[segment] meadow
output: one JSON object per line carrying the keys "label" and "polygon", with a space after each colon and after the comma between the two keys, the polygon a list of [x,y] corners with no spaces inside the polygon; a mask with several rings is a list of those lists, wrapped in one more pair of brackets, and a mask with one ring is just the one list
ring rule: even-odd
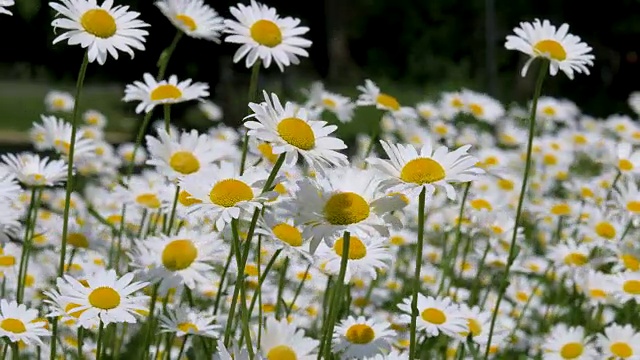
{"label": "meadow", "polygon": [[[361,82],[332,89],[317,79],[296,85],[299,91],[286,97],[275,82],[262,81],[261,72],[274,68],[283,73],[307,59],[312,45],[305,22],[256,1],[215,10],[201,0],[159,0],[154,4],[177,33],[164,50],[144,47],[152,29],[141,14],[112,0],[61,0],[48,4],[58,14],[51,20],[56,45],[76,48],[79,66],[77,84],[0,82],[0,141],[7,149],[0,156],[0,355],[3,359],[219,359],[223,360],[400,359],[532,359],[555,360],[640,359],[640,314],[640,251],[636,239],[639,222],[640,126],[634,117],[616,114],[599,119],[582,112],[578,103],[545,95],[545,84],[589,75],[596,60],[591,47],[565,25],[542,20],[515,22],[500,51],[516,51],[527,60],[512,72],[533,79],[528,103],[507,105],[482,92],[461,88],[446,92],[365,78]],[[250,70],[250,76],[232,97],[242,104],[242,116],[230,115],[217,105],[206,83],[182,77],[179,67],[167,72],[175,48],[187,36],[210,45],[223,42],[238,45],[233,62]],[[86,82],[87,70],[115,61],[124,63],[142,51],[157,51],[159,61],[125,87]],[[640,93],[629,94],[628,111],[640,115]],[[14,0],[0,0],[0,17],[11,17]]]}

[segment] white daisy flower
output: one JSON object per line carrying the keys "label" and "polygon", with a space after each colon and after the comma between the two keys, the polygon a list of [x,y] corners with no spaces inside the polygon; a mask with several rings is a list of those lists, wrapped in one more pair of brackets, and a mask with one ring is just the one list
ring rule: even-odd
{"label": "white daisy flower", "polygon": [[7,11],[6,7],[12,6],[15,4],[14,0],[0,0],[0,14],[4,14],[11,15],[13,14],[8,10]]}
{"label": "white daisy flower", "polygon": [[214,9],[204,3],[204,0],[161,0],[154,3],[168,19],[179,29],[190,37],[208,40],[220,43],[220,33],[225,29],[224,20]]}
{"label": "white daisy flower", "polygon": [[[468,332],[467,321],[457,304],[453,303],[450,298],[440,298],[426,297],[419,293],[417,306],[418,310],[417,325],[417,329],[426,332],[427,337],[438,336],[441,332],[447,335],[455,337],[464,332]],[[412,297],[406,297],[402,303],[398,304],[398,309],[410,315],[403,315],[402,319],[408,324],[411,320],[411,307]]]}
{"label": "white daisy flower", "polygon": [[[213,355],[213,360],[250,360],[249,354],[247,349],[240,350],[236,344],[234,343],[231,351],[229,351],[222,340],[217,340],[216,349],[217,353]],[[258,355],[254,358],[257,360],[262,360],[262,356]]]}
{"label": "white daisy flower", "polygon": [[248,168],[241,177],[235,163],[224,161],[218,165],[214,165],[208,169],[183,178],[180,182],[181,188],[189,194],[191,199],[199,201],[188,208],[192,214],[206,216],[214,221],[219,232],[233,219],[239,219],[242,211],[251,213],[257,208],[261,208],[263,202],[273,196],[270,192],[262,194],[262,189],[268,176],[265,169],[256,167]]}
{"label": "white daisy flower", "polygon": [[562,71],[572,80],[575,72],[589,74],[589,70],[586,65],[593,66],[594,55],[590,54],[592,49],[577,36],[568,33],[569,25],[565,23],[557,29],[547,19],[541,23],[539,19],[535,19],[533,23],[525,22],[520,22],[520,27],[514,28],[515,35],[508,35],[506,39],[505,48],[511,50],[517,50],[526,54],[532,57],[525,63],[520,75],[525,76],[528,69],[533,60],[538,57],[542,57],[550,60],[550,66],[549,71],[552,76],[556,75],[559,69]]}
{"label": "white daisy flower", "polygon": [[90,62],[96,61],[102,66],[105,62],[109,53],[117,61],[119,51],[123,51],[134,57],[133,49],[144,51],[145,36],[149,33],[141,28],[150,26],[146,23],[137,19],[140,13],[129,11],[129,6],[113,6],[113,0],[105,0],[101,6],[97,6],[97,0],[60,0],[60,3],[50,2],[49,6],[65,17],[52,20],[52,27],[70,30],[55,38],[53,42],[55,44],[61,41],[68,40],[69,45],[79,44],[84,48],[88,48],[88,58]]}
{"label": "white daisy flower", "polygon": [[504,116],[505,112],[503,105],[498,101],[488,95],[468,90],[464,90],[462,94],[464,106],[465,106],[464,111],[472,115],[479,120],[485,121],[490,124],[495,124],[498,120]]}
{"label": "white daisy flower", "polygon": [[396,118],[403,119],[412,119],[417,118],[418,115],[412,107],[408,107],[402,106],[396,98],[388,94],[381,92],[379,87],[370,79],[366,79],[364,86],[358,86],[357,89],[361,92],[356,102],[357,106],[368,106],[372,105],[381,110],[385,110],[391,112]]}
{"label": "white daisy flower", "polygon": [[592,343],[590,345],[590,338],[585,335],[584,327],[568,327],[564,324],[558,324],[552,329],[550,334],[545,339],[543,345],[543,360],[595,360],[600,358],[599,354]]}
{"label": "white daisy flower", "polygon": [[309,90],[306,91],[308,98],[307,106],[314,107],[334,113],[340,122],[345,123],[352,121],[355,105],[348,97],[325,90],[324,85],[319,81],[312,84]]}
{"label": "white daisy flower", "polygon": [[345,230],[354,234],[360,231],[369,235],[381,234],[387,236],[389,224],[398,223],[388,216],[390,212],[401,208],[406,204],[399,198],[387,196],[379,190],[380,179],[374,171],[346,167],[333,169],[315,179],[304,178],[297,184],[299,188],[288,202],[283,203],[288,212],[294,219],[295,223],[305,225],[303,236],[312,236],[310,250],[313,254],[322,239],[331,248],[335,236],[341,236]]}
{"label": "white daisy flower", "polygon": [[474,166],[478,160],[467,152],[471,145],[465,145],[449,153],[447,146],[441,146],[434,150],[431,142],[427,142],[418,152],[415,147],[408,145],[394,145],[382,140],[380,142],[390,160],[384,160],[376,158],[370,158],[366,161],[387,176],[382,185],[390,191],[418,195],[424,186],[428,195],[433,195],[436,186],[444,189],[449,199],[455,199],[456,193],[450,182],[466,182],[474,180],[485,171]]}
{"label": "white daisy flower", "polygon": [[243,125],[249,129],[248,135],[271,143],[273,154],[279,154],[286,153],[285,163],[290,167],[298,161],[298,154],[302,156],[306,162],[316,170],[332,166],[343,166],[348,163],[347,156],[336,151],[347,148],[343,141],[330,135],[338,128],[334,125],[328,125],[323,121],[308,120],[306,109],[298,107],[291,102],[287,102],[283,108],[277,95],[272,93],[270,98],[267,92],[263,91],[265,102],[260,104],[250,103],[249,107],[255,113],[247,117],[258,120],[246,121]]}
{"label": "white daisy flower", "polygon": [[44,345],[40,338],[50,336],[49,332],[45,327],[49,324],[44,320],[38,319],[38,311],[34,309],[29,309],[23,304],[18,304],[14,301],[9,302],[5,299],[0,299],[0,337],[5,337],[11,342],[23,342],[28,345],[32,344],[39,345]]}
{"label": "white daisy flower", "polygon": [[230,12],[237,20],[225,20],[226,31],[229,35],[225,38],[225,42],[242,44],[234,55],[233,60],[235,64],[246,56],[245,64],[248,69],[260,58],[265,68],[268,68],[273,60],[282,72],[284,67],[293,64],[297,65],[299,61],[298,57],[308,57],[308,53],[304,48],[310,47],[312,42],[300,36],[308,32],[309,28],[299,26],[300,19],[290,17],[282,18],[277,14],[275,9],[252,0],[249,6],[239,4],[235,7],[230,7]]}
{"label": "white daisy flower", "polygon": [[135,315],[140,315],[140,312],[147,311],[146,303],[150,297],[143,295],[133,295],[134,293],[148,285],[148,283],[138,282],[133,282],[134,273],[128,273],[119,278],[114,270],[106,270],[96,273],[87,279],[86,286],[74,278],[68,275],[64,275],[64,281],[58,282],[58,288],[62,297],[66,301],[79,305],[72,310],[70,314],[83,311],[78,320],[81,327],[88,327],[97,318],[105,324],[125,322],[130,323],[136,323]]}
{"label": "white daisy flower", "polygon": [[260,343],[260,350],[267,359],[284,359],[313,360],[318,357],[314,352],[318,345],[319,341],[305,336],[304,331],[300,329],[294,324],[290,324],[285,318],[279,321],[272,317],[268,317],[265,322],[265,326]]}
{"label": "white daisy flower", "polygon": [[333,335],[333,351],[341,353],[341,358],[346,359],[368,357],[378,355],[391,349],[391,342],[396,335],[395,331],[390,329],[390,324],[386,321],[381,321],[373,319],[368,319],[362,316],[356,317],[350,316],[338,324],[335,329]]}
{"label": "white daisy flower", "polygon": [[221,158],[221,154],[220,147],[206,134],[199,134],[195,129],[190,132],[172,132],[168,134],[165,129],[158,129],[158,138],[149,135],[146,137],[147,145],[150,157],[146,164],[155,166],[157,171],[166,176],[169,180],[174,181],[182,178],[188,175],[197,174],[211,167],[213,163]]}
{"label": "white daisy flower", "polygon": [[629,95],[628,102],[629,107],[635,112],[635,113],[640,115],[640,92],[634,92]]}
{"label": "white daisy flower", "polygon": [[[135,153],[135,159],[133,159],[134,153],[135,144],[131,143],[126,143],[119,145],[116,151],[118,155],[123,161],[126,165],[133,161],[135,165],[139,166],[144,164],[147,159],[147,153],[144,148],[139,147]],[[147,137],[147,147],[150,147],[151,145]]]}
{"label": "white daisy flower", "polygon": [[75,100],[73,96],[70,93],[62,91],[52,90],[47,93],[44,100],[47,111],[54,112],[64,112],[69,113],[73,111]]}
{"label": "white daisy flower", "polygon": [[100,112],[96,110],[88,110],[82,114],[83,120],[87,125],[101,129],[105,127],[107,123],[107,119],[105,115]]}
{"label": "white daisy flower", "polygon": [[161,332],[167,332],[174,333],[179,337],[191,335],[210,337],[216,337],[220,328],[220,325],[214,323],[216,318],[208,314],[195,311],[185,305],[182,305],[175,309],[169,311],[160,317],[160,322]]}
{"label": "white daisy flower", "polygon": [[255,230],[256,234],[263,234],[267,243],[263,242],[263,246],[270,244],[274,250],[283,249],[285,256],[291,256],[297,259],[301,257],[310,261],[310,256],[307,251],[309,243],[309,239],[303,236],[303,231],[301,231],[299,226],[295,226],[292,219],[281,216],[274,211],[267,211],[258,221],[257,226]]}
{"label": "white daisy flower", "polygon": [[167,236],[163,234],[154,237],[150,237],[136,242],[135,247],[130,257],[132,261],[132,266],[147,274],[151,282],[160,282],[162,288],[167,288],[169,284],[180,283],[193,290],[197,284],[206,284],[213,275],[213,264],[221,262],[223,257],[221,249],[224,248],[222,241],[208,234],[191,230],[181,229],[179,233],[173,236]]}
{"label": "white daisy flower", "polygon": [[123,101],[127,102],[136,101],[140,101],[136,108],[136,113],[149,112],[157,105],[162,104],[172,104],[201,99],[209,96],[209,85],[199,82],[192,83],[191,79],[184,80],[179,82],[177,76],[171,75],[168,80],[157,81],[150,73],[144,73],[143,78],[144,82],[136,81],[132,84],[128,84],[125,89],[125,94]]}
{"label": "white daisy flower", "polygon": [[625,325],[623,326],[616,324],[604,328],[604,334],[598,334],[597,341],[602,353],[602,358],[609,359],[640,359],[640,334],[630,325]]}
{"label": "white daisy flower", "polygon": [[208,120],[216,122],[223,119],[223,113],[222,108],[213,102],[209,100],[204,100],[198,103],[198,108],[205,116]]}
{"label": "white daisy flower", "polygon": [[37,186],[54,186],[63,182],[66,180],[68,169],[66,162],[63,160],[51,160],[47,157],[41,158],[36,154],[25,153],[17,155],[11,154],[1,155],[0,158],[3,162],[0,166],[4,168],[14,175],[16,179],[26,186],[34,187]]}
{"label": "white daisy flower", "polygon": [[[42,124],[34,123],[33,128],[31,133],[37,148],[41,150],[53,149],[64,157],[67,157],[71,146],[72,125],[64,120],[53,116],[49,116],[41,115]],[[88,159],[95,158],[95,140],[85,136],[85,132],[81,129],[76,131],[76,139],[74,149],[74,159],[79,162]]]}

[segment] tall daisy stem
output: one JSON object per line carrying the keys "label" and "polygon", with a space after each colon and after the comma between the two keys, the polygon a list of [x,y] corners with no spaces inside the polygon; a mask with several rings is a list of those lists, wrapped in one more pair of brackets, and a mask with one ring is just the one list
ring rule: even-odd
{"label": "tall daisy stem", "polygon": [[520,220],[526,192],[528,179],[531,167],[532,150],[535,133],[536,116],[538,99],[540,96],[542,87],[549,65],[549,60],[543,59],[539,70],[539,74],[536,82],[529,121],[529,133],[523,179],[520,194],[516,211],[515,222],[506,266],[504,275],[501,281],[497,299],[493,313],[487,342],[485,350],[484,359],[487,360],[489,356],[495,325],[501,302],[505,294],[510,271],[515,259],[516,253],[516,242]]}
{"label": "tall daisy stem", "polygon": [[331,359],[331,341],[334,329],[338,316],[338,312],[340,305],[340,298],[343,294],[342,290],[344,283],[349,256],[350,242],[350,233],[346,230],[343,236],[342,253],[339,273],[333,288],[329,306],[329,312],[324,325],[324,330],[318,355],[318,359],[321,359],[322,355],[327,360]]}
{"label": "tall daisy stem", "polygon": [[100,360],[102,358],[103,344],[104,327],[104,323],[100,319],[97,338],[96,359],[96,360]]}
{"label": "tall daisy stem", "polygon": [[[257,87],[258,85],[259,73],[261,65],[261,60],[259,59],[253,64],[252,70],[249,87],[248,94],[248,103],[254,102],[256,98]],[[249,138],[247,129],[243,138],[242,151],[240,169],[240,176],[244,173],[247,154],[248,148],[248,142]]]}
{"label": "tall daisy stem", "polygon": [[170,126],[171,108],[171,104],[165,104],[163,105],[164,117],[165,130],[169,135],[170,131]]}
{"label": "tall daisy stem", "polygon": [[[248,253],[247,249],[249,249],[251,245],[247,239],[243,249],[240,238],[237,219],[233,219],[231,223],[234,241],[236,246],[234,246],[235,253],[238,271],[238,278],[235,286],[240,286],[240,307],[242,326],[247,349],[251,360],[254,356],[250,333],[248,307],[247,309],[246,296],[245,267]],[[240,253],[242,248],[247,254]],[[228,321],[232,321],[231,313]]]}
{"label": "tall daisy stem", "polygon": [[[73,164],[77,127],[77,123],[79,111],[79,105],[81,97],[81,93],[88,65],[88,53],[86,51],[80,68],[77,80],[74,106],[72,120],[72,130],[68,155],[68,161],[67,178],[63,216],[62,239],[58,272],[58,277],[62,276],[64,272],[68,228],[70,207],[71,194],[73,189]],[[57,336],[57,318],[53,318],[52,331],[52,336],[50,356],[51,360],[56,358]]]}
{"label": "tall daisy stem", "polygon": [[422,259],[424,236],[425,209],[426,195],[426,189],[424,186],[420,192],[418,204],[418,233],[414,282],[412,288],[411,316],[410,331],[410,341],[409,358],[411,359],[415,358],[416,350],[416,328],[418,313],[417,301],[421,282],[420,276],[422,264]]}
{"label": "tall daisy stem", "polygon": [[35,224],[37,220],[37,213],[40,202],[40,198],[42,194],[42,190],[38,191],[38,188],[33,188],[31,194],[31,198],[29,208],[27,212],[27,217],[25,225],[25,232],[23,244],[21,260],[19,269],[17,291],[16,290],[17,298],[17,302],[21,304],[24,299],[24,293],[28,271],[29,258],[31,250],[33,238],[33,233],[35,228]]}

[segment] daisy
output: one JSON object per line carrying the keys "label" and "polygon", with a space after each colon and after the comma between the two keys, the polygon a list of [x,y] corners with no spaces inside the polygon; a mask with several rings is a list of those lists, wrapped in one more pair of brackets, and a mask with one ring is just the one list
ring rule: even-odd
{"label": "daisy", "polygon": [[157,171],[166,176],[169,180],[174,181],[182,178],[187,175],[197,174],[206,170],[212,166],[215,161],[219,160],[221,155],[215,142],[206,134],[199,134],[195,129],[188,132],[181,132],[178,136],[176,132],[168,133],[162,128],[157,130],[158,133],[157,138],[149,135],[146,138],[150,158],[145,162],[149,165],[155,166]]}
{"label": "daisy", "polygon": [[287,102],[283,108],[277,95],[272,93],[270,98],[267,92],[263,91],[265,102],[258,104],[250,102],[249,106],[254,113],[247,118],[256,118],[243,124],[249,129],[248,136],[271,143],[273,154],[286,154],[285,163],[290,167],[296,163],[300,154],[306,162],[317,170],[331,166],[343,166],[348,163],[347,156],[336,151],[347,148],[343,141],[330,135],[338,128],[334,125],[328,125],[323,121],[308,120],[306,109],[300,109],[291,102]]}
{"label": "daisy", "polygon": [[308,53],[304,48],[310,47],[312,42],[300,36],[308,32],[310,28],[299,26],[300,19],[290,17],[282,18],[277,14],[275,9],[252,0],[249,6],[239,4],[235,7],[230,7],[230,11],[236,20],[225,20],[225,32],[229,34],[224,41],[241,45],[234,55],[233,60],[235,64],[246,56],[245,63],[247,68],[252,67],[259,57],[265,68],[268,68],[273,60],[282,72],[285,66],[299,63],[298,57],[308,57]]}
{"label": "daisy", "polygon": [[82,116],[84,122],[89,126],[96,127],[101,129],[105,127],[107,120],[106,116],[100,112],[96,110],[87,110]]}
{"label": "daisy", "polygon": [[368,158],[367,162],[386,175],[387,179],[384,180],[382,186],[390,191],[416,195],[425,187],[427,195],[433,195],[436,186],[444,189],[449,199],[455,199],[455,190],[449,182],[467,182],[473,180],[484,171],[474,166],[477,162],[476,158],[467,153],[470,145],[463,146],[450,153],[446,146],[441,146],[434,150],[430,141],[422,147],[419,153],[415,147],[408,145],[394,145],[382,140],[380,142],[390,160],[384,160],[376,158]]}
{"label": "daisy", "polygon": [[385,321],[380,321],[373,319],[368,319],[362,316],[358,317],[349,316],[348,318],[342,321],[337,325],[333,335],[333,350],[341,353],[342,358],[360,358],[374,356],[383,352],[391,349],[391,342],[396,335],[395,331],[390,329],[390,324]]}
{"label": "daisy", "polygon": [[[463,313],[459,309],[458,305],[452,302],[450,298],[441,298],[427,297],[419,293],[417,306],[418,310],[417,325],[417,329],[426,332],[427,337],[431,337],[438,336],[441,332],[447,335],[454,336],[463,332],[468,332],[467,323]],[[403,316],[403,320],[407,323],[411,321],[411,297],[406,297],[401,304],[397,305],[400,310],[408,314]]]}
{"label": "daisy", "polygon": [[634,92],[629,95],[628,102],[629,107],[635,112],[635,113],[640,115],[640,92]]}
{"label": "daisy", "polygon": [[217,339],[216,347],[217,353],[213,357],[214,360],[250,360],[248,350],[246,349],[240,350],[236,344],[233,344],[233,347],[230,352],[225,346],[223,341]]}
{"label": "daisy", "polygon": [[602,350],[602,357],[608,359],[608,358],[621,359],[636,359],[640,358],[640,334],[636,332],[634,328],[630,325],[621,326],[616,324],[604,328],[604,334],[598,334],[597,341],[598,344]]}
{"label": "daisy", "polygon": [[174,104],[194,100],[199,100],[209,96],[209,85],[199,82],[193,83],[191,79],[184,80],[179,82],[176,75],[171,75],[168,80],[157,81],[150,73],[144,73],[143,78],[144,82],[136,81],[132,84],[128,84],[125,89],[125,94],[123,101],[127,102],[136,101],[140,101],[135,110],[137,114],[143,112],[148,113],[157,105],[162,104]]}
{"label": "daisy", "polygon": [[308,91],[306,91],[308,98],[307,106],[312,107],[316,107],[334,113],[340,122],[345,123],[349,122],[352,120],[355,104],[347,97],[325,90],[324,85],[320,82],[314,82]]}
{"label": "daisy", "polygon": [[23,304],[18,304],[14,301],[9,302],[4,299],[0,299],[0,337],[5,337],[12,343],[22,342],[28,345],[32,344],[39,345],[44,345],[40,337],[50,336],[49,332],[45,327],[49,324],[44,320],[38,319],[38,312],[34,309],[29,309]]}
{"label": "daisy", "polygon": [[232,219],[239,219],[242,211],[251,213],[257,208],[261,208],[264,201],[269,199],[274,195],[270,192],[262,193],[262,189],[268,176],[264,168],[252,167],[239,176],[237,166],[233,163],[224,161],[217,165],[213,165],[206,171],[196,173],[183,178],[180,182],[181,188],[189,194],[191,199],[198,201],[188,208],[191,213],[203,215],[215,221],[218,231],[224,230],[224,225],[230,223]]}
{"label": "daisy", "polygon": [[612,286],[613,290],[613,294],[620,302],[625,303],[631,300],[635,299],[636,301],[640,301],[640,273],[636,272],[621,272],[615,276],[610,279],[615,285]]}
{"label": "daisy", "polygon": [[292,256],[297,258],[302,257],[309,259],[309,255],[306,250],[309,244],[308,238],[303,237],[303,231],[293,223],[292,219],[287,219],[283,216],[278,216],[275,211],[267,211],[259,220],[255,232],[259,234],[265,235],[267,241],[273,244],[275,249],[283,249],[287,256]]}
{"label": "daisy", "polygon": [[305,225],[303,236],[310,236],[312,240],[310,246],[311,253],[315,252],[322,239],[331,248],[335,236],[341,236],[344,231],[355,233],[359,231],[371,236],[377,234],[388,236],[388,224],[399,223],[389,216],[391,211],[397,210],[406,205],[400,198],[387,196],[379,190],[380,179],[374,171],[348,167],[333,169],[315,179],[304,178],[297,183],[298,188],[295,194],[283,206],[294,219],[295,223]]}
{"label": "daisy", "polygon": [[70,93],[62,91],[52,90],[46,94],[44,99],[47,111],[54,112],[64,112],[69,113],[73,110],[75,102],[74,97]]}
{"label": "daisy", "polygon": [[119,278],[114,270],[103,270],[88,278],[85,285],[69,275],[64,276],[64,281],[58,282],[58,288],[63,299],[80,306],[75,307],[71,313],[83,312],[78,319],[81,327],[89,327],[88,324],[98,319],[105,324],[122,322],[131,323],[137,323],[134,315],[138,315],[144,311],[148,311],[144,304],[148,301],[149,297],[142,295],[132,295],[137,291],[145,287],[149,283],[133,282],[134,273],[128,273]]}
{"label": "daisy", "polygon": [[631,144],[622,142],[617,145],[617,162],[616,166],[619,171],[623,174],[628,175],[636,174],[640,172],[640,150],[634,150]]}
{"label": "daisy", "polygon": [[594,305],[609,303],[613,298],[614,290],[617,290],[616,275],[610,275],[595,271],[590,269],[586,275],[587,276],[582,275],[577,279],[580,284],[579,288],[587,297],[590,303]]}
{"label": "daisy", "polygon": [[505,48],[509,50],[517,50],[530,56],[530,59],[526,62],[520,74],[524,77],[532,61],[538,57],[547,58],[550,62],[549,72],[553,77],[560,69],[572,80],[574,72],[589,74],[589,70],[586,65],[593,66],[594,55],[590,54],[592,49],[577,36],[568,33],[569,25],[565,23],[557,29],[547,19],[541,23],[539,19],[535,19],[533,23],[525,22],[521,22],[519,27],[513,29],[517,36],[509,35],[506,39]]}
{"label": "daisy", "polygon": [[101,6],[97,6],[97,0],[60,0],[60,3],[50,2],[49,6],[65,17],[53,20],[52,27],[70,30],[55,38],[53,42],[55,44],[61,41],[68,40],[69,45],[79,44],[84,48],[88,48],[88,58],[90,62],[96,61],[102,66],[105,62],[109,53],[117,61],[119,51],[123,51],[134,57],[133,48],[142,51],[146,50],[143,44],[148,31],[140,29],[150,25],[140,20],[136,20],[140,13],[128,11],[130,6],[113,6],[113,0],[105,0]]}
{"label": "daisy", "polygon": [[485,94],[475,92],[468,90],[462,91],[463,102],[465,106],[464,111],[472,115],[479,120],[492,124],[496,123],[505,113],[504,108],[500,102]]}
{"label": "daisy", "polygon": [[168,19],[179,29],[190,37],[208,40],[220,43],[220,33],[225,29],[224,20],[214,9],[205,4],[203,0],[161,0],[154,3]]}
{"label": "daisy", "polygon": [[[362,278],[376,279],[378,271],[388,269],[392,256],[387,247],[388,238],[377,236],[371,237],[364,234],[360,237],[354,234],[350,235],[349,242],[347,267],[344,281],[348,284],[353,277]],[[327,273],[337,275],[340,269],[341,261],[343,254],[344,238],[340,237],[334,241],[333,247],[329,247],[325,244],[321,244],[316,253],[317,259],[322,262],[324,269]]]}
{"label": "daisy", "polygon": [[359,106],[367,106],[374,105],[377,109],[389,111],[397,118],[404,119],[410,118],[412,119],[418,116],[413,108],[401,106],[398,100],[394,97],[388,94],[381,92],[379,87],[370,79],[366,79],[364,86],[358,86],[357,89],[361,92],[356,103]]}
{"label": "daisy", "polygon": [[209,120],[214,122],[219,121],[223,119],[223,113],[222,108],[213,102],[209,100],[203,100],[198,103],[198,108],[205,116]]}
{"label": "daisy", "polygon": [[131,255],[133,266],[143,271],[147,271],[151,282],[162,282],[161,287],[178,282],[191,289],[195,288],[197,284],[205,284],[212,276],[214,269],[212,265],[223,261],[220,257],[221,251],[224,246],[220,240],[208,234],[185,229],[181,229],[179,233],[174,236],[167,236],[163,234],[156,236],[149,237],[141,241],[137,241],[134,250]]}
{"label": "daisy", "polygon": [[[133,161],[135,166],[139,166],[144,164],[147,159],[147,153],[144,148],[140,148],[136,149],[135,156],[133,160],[135,144],[131,143],[125,143],[118,146],[116,151],[119,157],[122,159],[125,164],[129,164]],[[149,140],[147,137],[147,147],[152,147]]]}
{"label": "daisy", "polygon": [[424,120],[428,122],[439,118],[439,110],[436,104],[430,102],[424,101],[426,102],[421,102],[416,105],[416,109],[419,116]]}
{"label": "daisy", "polygon": [[64,160],[51,160],[47,157],[41,158],[36,154],[25,153],[17,155],[11,154],[7,154],[0,157],[4,164],[0,164],[0,167],[3,167],[16,177],[16,179],[26,186],[32,187],[45,186],[54,186],[63,182],[66,180],[68,167]]}
{"label": "daisy", "polygon": [[[162,208],[169,208],[173,202],[175,190],[164,182],[164,177],[156,173],[146,172],[141,176],[133,176],[126,181],[126,187],[120,187],[116,190],[118,195],[122,196],[123,201],[141,210],[153,211],[157,211]],[[158,177],[163,180],[158,181]]]}
{"label": "daisy", "polygon": [[544,341],[543,346],[543,360],[595,360],[600,357],[594,346],[589,343],[589,338],[585,336],[585,330],[581,327],[568,327],[564,324],[557,324],[551,331]]}
{"label": "daisy", "polygon": [[[42,139],[36,139],[40,144],[40,149],[53,149],[64,157],[68,156],[71,145],[71,137],[73,130],[72,125],[64,120],[53,116],[49,116],[41,115],[42,124],[34,123],[33,134],[38,138],[42,133]],[[95,140],[86,137],[84,131],[80,129],[76,131],[76,139],[74,147],[74,159],[77,161],[82,161],[95,156]]]}
{"label": "daisy", "polygon": [[14,1],[15,0],[0,0],[0,14],[4,14],[11,15],[13,14],[8,10],[5,7],[13,6],[15,4]]}
{"label": "daisy", "polygon": [[296,324],[289,324],[287,320],[283,319],[279,321],[272,317],[268,317],[265,322],[265,326],[260,343],[260,350],[267,359],[286,359],[309,360],[316,359],[317,355],[313,353],[319,344],[319,341],[305,336],[304,330],[298,330]]}
{"label": "daisy", "polygon": [[164,314],[160,318],[160,322],[161,332],[169,332],[174,333],[179,337],[187,335],[193,335],[211,337],[217,337],[220,325],[214,324],[215,319],[216,318],[207,314],[194,311],[187,306],[183,305]]}

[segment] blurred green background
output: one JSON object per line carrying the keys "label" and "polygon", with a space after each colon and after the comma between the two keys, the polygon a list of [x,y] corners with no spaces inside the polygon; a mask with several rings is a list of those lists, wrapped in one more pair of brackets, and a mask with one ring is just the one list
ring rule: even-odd
{"label": "blurred green background", "polygon": [[[314,42],[308,59],[282,73],[276,68],[262,71],[260,87],[294,99],[301,97],[300,88],[308,86],[312,80],[322,79],[329,89],[356,98],[356,87],[369,77],[404,104],[413,105],[420,100],[434,99],[440,91],[467,88],[488,93],[505,102],[526,102],[530,96],[533,78],[520,78],[519,71],[525,58],[517,53],[503,49],[504,39],[520,21],[547,18],[557,25],[567,21],[571,31],[593,47],[596,60],[591,76],[578,75],[573,82],[560,75],[545,84],[544,94],[566,98],[576,102],[586,113],[603,117],[613,113],[630,113],[625,101],[631,91],[639,90],[640,68],[640,0],[615,0],[605,5],[574,0],[555,1],[499,0],[329,0],[302,2],[276,0],[265,3],[277,8],[281,15],[302,18],[302,24],[311,28],[307,36]],[[43,95],[51,89],[72,91],[83,51],[77,46],[51,45],[55,34],[50,24],[55,14],[43,0],[19,0],[12,9],[14,17],[1,16],[0,30],[5,36],[3,50],[0,54],[0,141],[19,141],[21,131],[28,129],[44,110]],[[97,109],[110,117],[109,130],[127,136],[136,131],[141,118],[133,112],[134,105],[120,102],[126,84],[141,78],[144,72],[156,73],[155,64],[160,53],[171,41],[176,31],[150,0],[119,1],[115,4],[127,5],[141,13],[141,19],[151,24],[146,51],[137,53],[134,60],[125,55],[115,62],[111,57],[103,67],[93,63],[89,69],[81,107]],[[168,66],[168,74],[210,83],[212,100],[224,107],[226,124],[237,125],[245,114],[249,71],[239,64],[233,64],[231,58],[236,48],[233,44],[218,44],[184,37]],[[380,118],[374,111],[358,110],[356,122],[341,130],[344,137],[365,130]],[[187,125],[201,128],[211,124],[203,120],[192,104],[177,106],[175,112]],[[237,1],[206,1],[224,17],[231,17],[228,8]]]}

